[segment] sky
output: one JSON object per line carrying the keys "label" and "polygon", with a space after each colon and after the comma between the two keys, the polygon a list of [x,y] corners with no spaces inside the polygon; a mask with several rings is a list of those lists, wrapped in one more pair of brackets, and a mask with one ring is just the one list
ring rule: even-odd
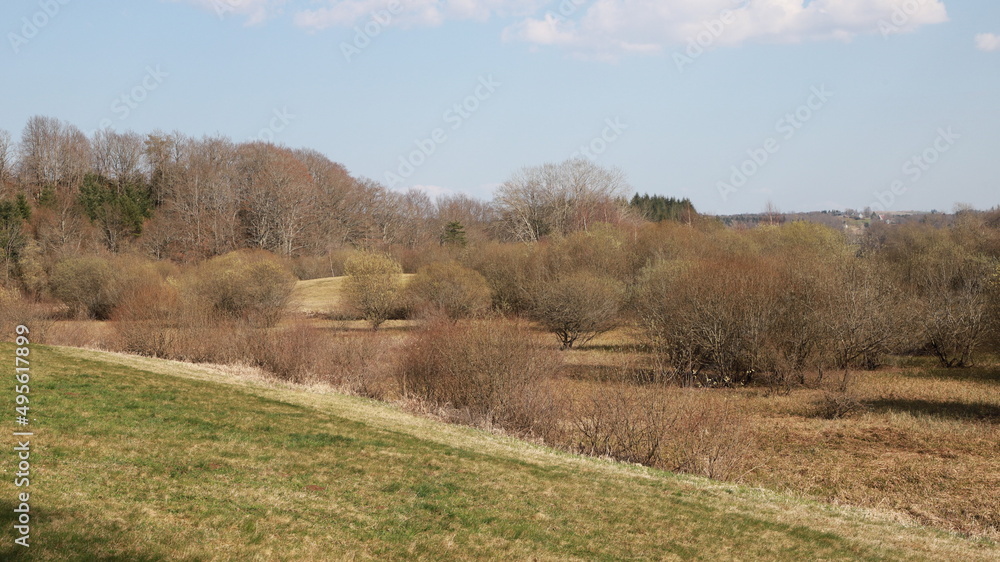
{"label": "sky", "polygon": [[190,136],[215,135],[317,149],[359,177],[369,177],[400,191],[415,187],[432,194],[464,193],[484,199],[520,168],[580,157],[623,171],[635,192],[690,198],[700,211],[716,214],[759,212],[770,202],[785,212],[831,209],[952,210],[958,203],[984,209],[1000,205],[996,167],[1000,154],[1000,2],[991,0],[365,0],[9,0],[0,4],[0,70],[4,79],[0,125],[17,139],[30,116],[45,115],[68,121],[88,133],[107,127],[140,132],[177,131]]}

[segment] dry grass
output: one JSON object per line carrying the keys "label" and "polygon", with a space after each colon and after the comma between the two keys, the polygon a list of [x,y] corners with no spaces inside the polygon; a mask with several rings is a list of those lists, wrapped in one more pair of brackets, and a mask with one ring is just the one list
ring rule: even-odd
{"label": "dry grass", "polygon": [[[291,308],[298,313],[342,319],[353,318],[354,314],[348,306],[344,294],[346,277],[330,277],[297,282],[291,298]],[[404,287],[413,278],[414,274],[402,274],[401,278]]]}
{"label": "dry grass", "polygon": [[[699,391],[706,402],[724,397],[748,419],[757,448],[753,469],[742,474],[742,482],[833,503],[891,510],[901,518],[975,536],[1000,538],[1000,368],[995,366],[961,370],[936,369],[933,358],[900,358],[897,367],[855,374],[848,398],[837,393],[840,373],[828,374],[822,383],[812,374],[807,388],[795,388],[788,396],[777,395],[761,387]],[[562,383],[566,391],[581,396],[606,393],[608,376],[621,361],[618,349],[625,349],[637,364],[650,357],[631,346],[628,332],[610,333],[577,351],[566,352],[567,374]],[[852,406],[841,417],[825,415],[831,401]],[[675,394],[683,390],[667,388],[664,392]]]}

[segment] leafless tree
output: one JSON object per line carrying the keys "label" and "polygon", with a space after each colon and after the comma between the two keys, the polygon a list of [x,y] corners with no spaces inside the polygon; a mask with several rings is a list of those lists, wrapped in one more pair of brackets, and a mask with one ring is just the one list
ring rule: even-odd
{"label": "leafless tree", "polygon": [[241,202],[240,218],[247,240],[250,245],[290,256],[296,254],[303,248],[309,231],[317,226],[320,193],[307,169],[289,150],[262,143],[251,143],[237,148],[237,187]]}
{"label": "leafless tree", "polygon": [[9,132],[5,130],[0,130],[0,195],[4,194],[6,185],[12,181],[14,172],[15,162],[14,146]]}
{"label": "leafless tree", "polygon": [[132,132],[119,133],[111,129],[103,129],[95,133],[91,143],[93,162],[93,168],[96,173],[115,182],[120,186],[144,183],[146,174],[144,157],[145,147],[144,140],[139,134]]}
{"label": "leafless tree", "polygon": [[614,222],[620,219],[624,210],[624,199],[629,189],[621,171],[604,169],[586,160],[570,160],[559,164],[547,164],[520,170],[497,190],[496,200],[501,218],[507,232],[513,239],[525,242],[536,241],[547,235],[568,233],[577,230],[586,230],[596,222]]}
{"label": "leafless tree", "polygon": [[75,127],[50,117],[35,116],[29,119],[22,134],[19,159],[20,175],[29,188],[30,194],[36,199],[40,196],[44,188],[76,188],[90,169],[90,147],[86,136]]}

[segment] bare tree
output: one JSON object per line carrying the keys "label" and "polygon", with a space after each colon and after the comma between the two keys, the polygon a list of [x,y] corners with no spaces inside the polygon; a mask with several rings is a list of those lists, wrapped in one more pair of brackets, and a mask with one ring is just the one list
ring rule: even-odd
{"label": "bare tree", "polygon": [[318,209],[320,194],[307,168],[289,150],[262,143],[253,143],[237,148],[237,185],[242,203],[240,217],[249,244],[289,256],[297,253],[303,248],[308,232],[318,224]]}
{"label": "bare tree", "polygon": [[119,133],[111,129],[105,129],[96,132],[91,142],[93,161],[93,168],[96,173],[115,182],[120,186],[144,183],[145,177],[144,160],[145,144],[143,138],[136,133],[132,132]]}
{"label": "bare tree", "polygon": [[163,204],[166,196],[180,179],[184,163],[188,156],[187,150],[192,145],[185,136],[178,132],[167,134],[160,131],[155,131],[146,137],[144,141],[144,162],[149,175],[149,181],[154,203],[157,207]]}
{"label": "bare tree", "polygon": [[0,195],[5,194],[5,186],[12,181],[15,164],[15,160],[14,147],[10,133],[5,130],[0,130]]}
{"label": "bare tree", "polygon": [[37,200],[44,188],[57,189],[75,189],[90,170],[90,145],[85,135],[74,126],[62,122],[55,118],[36,116],[29,119],[22,134],[19,159],[20,171],[21,176],[28,186],[30,195]]}
{"label": "bare tree", "polygon": [[536,241],[547,235],[568,233],[577,230],[586,230],[596,222],[617,222],[624,212],[624,198],[630,189],[621,171],[604,169],[586,160],[570,160],[559,164],[549,164],[524,169],[518,172],[498,189],[496,199],[501,219],[507,232],[513,239],[525,242]]}

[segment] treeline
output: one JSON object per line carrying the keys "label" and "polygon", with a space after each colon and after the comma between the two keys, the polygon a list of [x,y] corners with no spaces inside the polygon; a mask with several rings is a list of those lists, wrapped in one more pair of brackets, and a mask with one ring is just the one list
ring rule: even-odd
{"label": "treeline", "polygon": [[581,160],[524,169],[509,178],[491,203],[460,195],[431,198],[421,191],[395,192],[372,180],[354,177],[342,166],[313,150],[288,148],[259,142],[237,143],[222,137],[191,138],[179,133],[156,132],[144,136],[133,132],[99,131],[89,137],[74,126],[52,117],[31,117],[17,142],[8,132],[0,131],[0,213],[6,286],[15,277],[28,292],[38,291],[30,276],[40,267],[50,272],[57,260],[83,253],[133,253],[187,264],[242,249],[262,249],[290,258],[320,257],[353,248],[389,251],[402,257],[409,272],[417,266],[405,257],[426,255],[426,248],[486,241],[534,241],[590,228],[598,223],[623,225],[641,223],[648,210],[627,205],[628,187],[621,174]]}

